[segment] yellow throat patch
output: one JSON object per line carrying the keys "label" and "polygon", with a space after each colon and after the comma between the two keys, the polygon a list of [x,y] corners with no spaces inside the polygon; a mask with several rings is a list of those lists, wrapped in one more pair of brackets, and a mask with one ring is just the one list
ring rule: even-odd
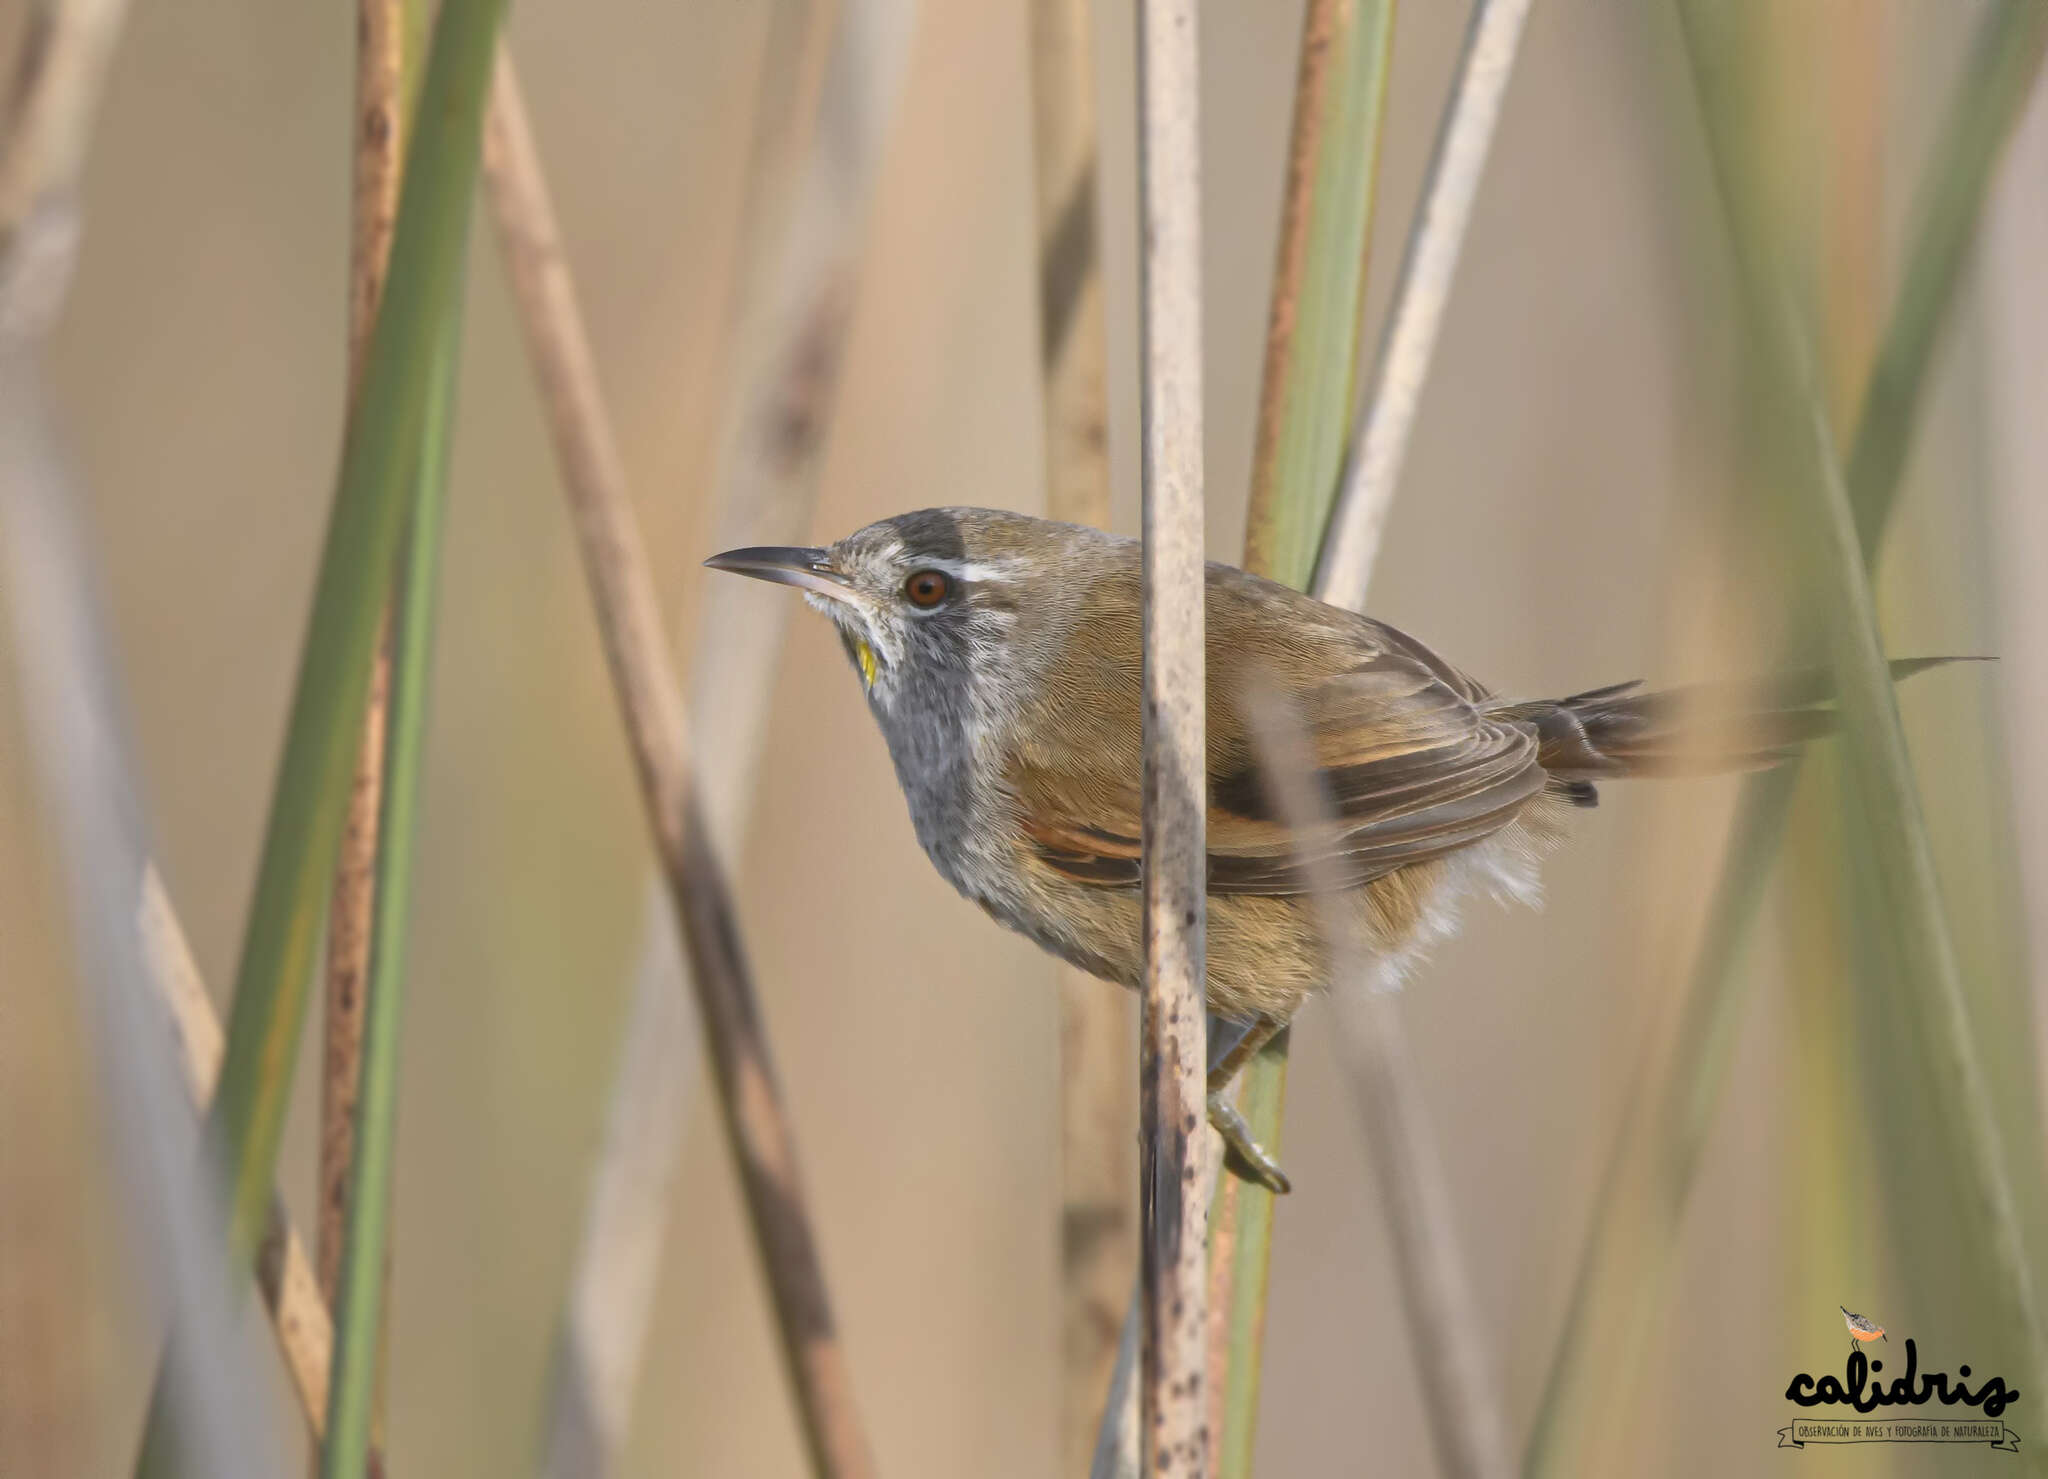
{"label": "yellow throat patch", "polygon": [[872,688],[876,678],[878,664],[870,646],[863,638],[856,638],[855,643],[857,659],[865,687]]}

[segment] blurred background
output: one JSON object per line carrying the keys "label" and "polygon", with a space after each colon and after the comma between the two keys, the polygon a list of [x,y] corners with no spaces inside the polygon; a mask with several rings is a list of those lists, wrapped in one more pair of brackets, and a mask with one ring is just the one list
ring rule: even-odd
{"label": "blurred background", "polygon": [[[90,513],[163,874],[216,994],[231,980],[342,433],[352,8],[194,0],[136,7],[116,59],[89,168],[80,273],[47,367]],[[393,1472],[477,1476],[526,1468],[625,1013],[651,854],[499,254],[477,223],[405,1031],[390,1355]],[[1671,682],[1751,673],[1784,623],[1779,554],[1743,511],[1769,489],[1749,442],[1725,246],[1676,25],[1663,6],[1543,0],[1530,19],[1375,584],[1373,609],[1503,692],[1551,696],[1638,676]],[[1057,1015],[1053,963],[952,894],[918,851],[883,746],[828,626],[798,615],[777,673],[740,898],[861,1404],[890,1475],[1044,1475],[1058,1455]],[[1742,967],[1753,985],[1639,1398],[1608,1413],[1640,1471],[1711,1475],[1766,1466],[1792,1372],[1840,1370],[1842,1303],[1971,1361],[1933,1290],[1939,1253],[1892,1236],[1885,1084],[1849,1007],[1861,979],[1834,881],[1836,790],[1820,765],[1809,775],[1773,903]],[[1949,904],[2003,1089],[2038,1148],[2041,941],[2027,923],[2048,892],[2048,786],[2025,765],[2047,720],[2048,93],[2015,135],[1939,360],[1881,575],[1890,651],[2001,655],[1916,679],[1901,698]],[[1631,1080],[1692,960],[1736,782],[1612,786],[1547,870],[1542,912],[1477,907],[1404,1001],[1515,1443],[1529,1428]],[[520,4],[510,25],[669,614],[688,652],[717,520],[711,501],[767,4]],[[1043,509],[1028,38],[1023,3],[922,0],[866,230],[843,383],[830,419],[815,539],[933,503]],[[117,1475],[129,1465],[160,1325],[132,1276],[61,906],[9,666],[0,661],[0,1474]],[[1755,151],[1793,239],[1845,429],[1893,292],[1911,195],[1980,8],[1950,0],[1781,0],[1753,5]],[[1296,1034],[1258,1455],[1267,1474],[1426,1473],[1433,1463],[1363,1135],[1312,1006]],[[725,1147],[696,1088],[625,1472],[793,1476],[804,1466]],[[1302,10],[1220,0],[1203,6],[1208,480],[1212,555],[1238,556]],[[1116,528],[1136,529],[1133,30],[1126,4],[1096,12]],[[1368,299],[1374,323],[1387,299],[1464,26],[1465,6],[1399,9]],[[312,1208],[318,1043],[309,1031],[281,1178],[303,1221]],[[1965,1471],[2011,1459],[1835,1450],[1782,1459],[1828,1473]],[[266,1394],[295,1445],[300,1431],[281,1378]]]}

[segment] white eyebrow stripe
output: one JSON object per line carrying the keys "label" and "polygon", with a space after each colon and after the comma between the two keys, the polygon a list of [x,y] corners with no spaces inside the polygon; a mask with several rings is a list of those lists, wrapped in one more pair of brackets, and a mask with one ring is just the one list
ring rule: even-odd
{"label": "white eyebrow stripe", "polygon": [[918,567],[938,570],[957,580],[969,582],[1008,582],[1014,579],[1018,568],[1016,561],[983,562],[942,559],[929,559]]}

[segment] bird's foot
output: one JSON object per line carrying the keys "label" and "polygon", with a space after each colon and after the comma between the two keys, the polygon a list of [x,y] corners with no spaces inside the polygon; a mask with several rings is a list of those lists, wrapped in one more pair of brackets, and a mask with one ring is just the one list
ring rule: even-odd
{"label": "bird's foot", "polygon": [[1209,1122],[1223,1139],[1226,1149],[1226,1164],[1239,1175],[1260,1185],[1276,1195],[1289,1193],[1292,1184],[1277,1162],[1257,1141],[1240,1111],[1228,1100],[1223,1090],[1209,1092],[1207,1100]]}

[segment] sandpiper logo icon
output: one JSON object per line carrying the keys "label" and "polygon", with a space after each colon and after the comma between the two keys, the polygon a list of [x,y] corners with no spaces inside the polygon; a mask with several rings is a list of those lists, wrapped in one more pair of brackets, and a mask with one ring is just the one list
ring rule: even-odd
{"label": "sandpiper logo icon", "polygon": [[[1785,1388],[1785,1398],[1800,1407],[1844,1406],[1853,1413],[1817,1419],[1799,1419],[1778,1431],[1779,1447],[1802,1448],[1810,1444],[1879,1443],[1983,1443],[2002,1451],[2017,1452],[2018,1436],[1996,1419],[2022,1395],[1995,1375],[1971,1386],[1972,1367],[1960,1364],[1953,1379],[1945,1372],[1920,1372],[1917,1343],[1910,1336],[1904,1339],[1905,1370],[1887,1383],[1880,1378],[1886,1363],[1865,1353],[1870,1343],[1889,1340],[1883,1325],[1840,1306],[1852,1342],[1842,1378],[1797,1373]],[[1874,1418],[1866,1416],[1883,1407],[1921,1407],[1938,1402],[1942,1413]],[[1960,1406],[1982,1412],[1961,1421],[1950,1409]]]}

